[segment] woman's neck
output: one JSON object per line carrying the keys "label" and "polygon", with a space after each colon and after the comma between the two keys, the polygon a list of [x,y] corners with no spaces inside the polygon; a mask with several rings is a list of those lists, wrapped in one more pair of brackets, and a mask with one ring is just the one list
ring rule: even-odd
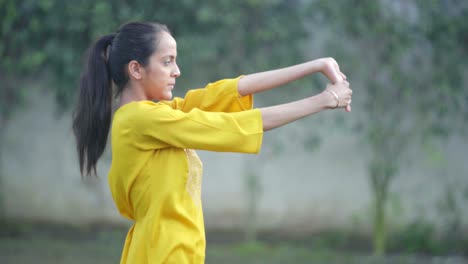
{"label": "woman's neck", "polygon": [[135,101],[141,101],[148,100],[146,95],[141,87],[137,87],[133,85],[129,85],[124,88],[120,97],[119,106],[122,106],[128,103]]}

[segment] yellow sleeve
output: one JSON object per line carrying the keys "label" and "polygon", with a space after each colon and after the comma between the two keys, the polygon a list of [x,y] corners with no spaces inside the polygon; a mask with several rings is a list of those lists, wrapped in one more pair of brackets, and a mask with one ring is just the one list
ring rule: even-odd
{"label": "yellow sleeve", "polygon": [[142,102],[137,113],[134,116],[134,132],[138,137],[134,143],[139,145],[137,147],[144,150],[172,147],[227,152],[257,153],[260,151],[263,135],[263,127],[261,113],[258,109],[248,110],[240,112],[229,113],[219,112],[208,112],[195,108],[186,113],[182,111],[174,109],[164,104],[148,102]]}
{"label": "yellow sleeve", "polygon": [[239,79],[243,77],[241,76],[234,79],[228,79],[220,80],[216,82],[208,84],[205,88],[191,90],[186,94],[184,98],[175,98],[171,101],[162,101],[160,102],[170,106],[174,109],[180,110],[184,112],[188,112],[194,108],[198,108],[204,111],[215,112],[236,112],[253,109],[253,95],[241,96],[238,92],[237,88]]}

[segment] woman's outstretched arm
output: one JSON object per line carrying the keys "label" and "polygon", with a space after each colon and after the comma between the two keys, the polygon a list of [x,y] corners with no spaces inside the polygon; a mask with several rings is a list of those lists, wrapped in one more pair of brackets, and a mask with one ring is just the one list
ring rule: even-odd
{"label": "woman's outstretched arm", "polygon": [[[349,87],[349,83],[346,81],[342,81],[335,84],[329,84],[323,92],[317,95],[293,102],[269,107],[259,108],[262,114],[263,130],[266,131],[279,127],[307,116],[317,113],[326,109],[340,108],[347,107],[351,101],[352,91]],[[334,95],[334,94],[339,95],[339,100]]]}
{"label": "woman's outstretched arm", "polygon": [[333,58],[323,58],[284,68],[247,75],[240,79],[238,85],[238,93],[243,96],[253,94],[271,89],[291,82],[302,78],[306,76],[317,72],[321,72],[329,79],[331,83],[336,83],[345,79],[347,77],[341,72],[337,63]]}

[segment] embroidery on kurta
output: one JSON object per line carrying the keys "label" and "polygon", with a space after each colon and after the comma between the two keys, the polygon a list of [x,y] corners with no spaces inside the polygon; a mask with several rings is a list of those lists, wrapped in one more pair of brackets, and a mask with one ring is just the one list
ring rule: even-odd
{"label": "embroidery on kurta", "polygon": [[202,163],[197,154],[194,150],[190,149],[184,149],[187,157],[189,169],[188,173],[188,177],[186,185],[186,189],[189,194],[194,202],[196,206],[201,207],[201,194],[202,176],[202,172],[203,168]]}

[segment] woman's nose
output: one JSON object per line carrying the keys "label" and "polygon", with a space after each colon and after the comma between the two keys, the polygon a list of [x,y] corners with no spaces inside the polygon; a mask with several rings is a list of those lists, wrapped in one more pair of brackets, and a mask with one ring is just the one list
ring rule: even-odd
{"label": "woman's nose", "polygon": [[175,64],[175,68],[172,74],[174,78],[175,77],[176,78],[180,76],[181,74],[180,70],[177,64]]}

